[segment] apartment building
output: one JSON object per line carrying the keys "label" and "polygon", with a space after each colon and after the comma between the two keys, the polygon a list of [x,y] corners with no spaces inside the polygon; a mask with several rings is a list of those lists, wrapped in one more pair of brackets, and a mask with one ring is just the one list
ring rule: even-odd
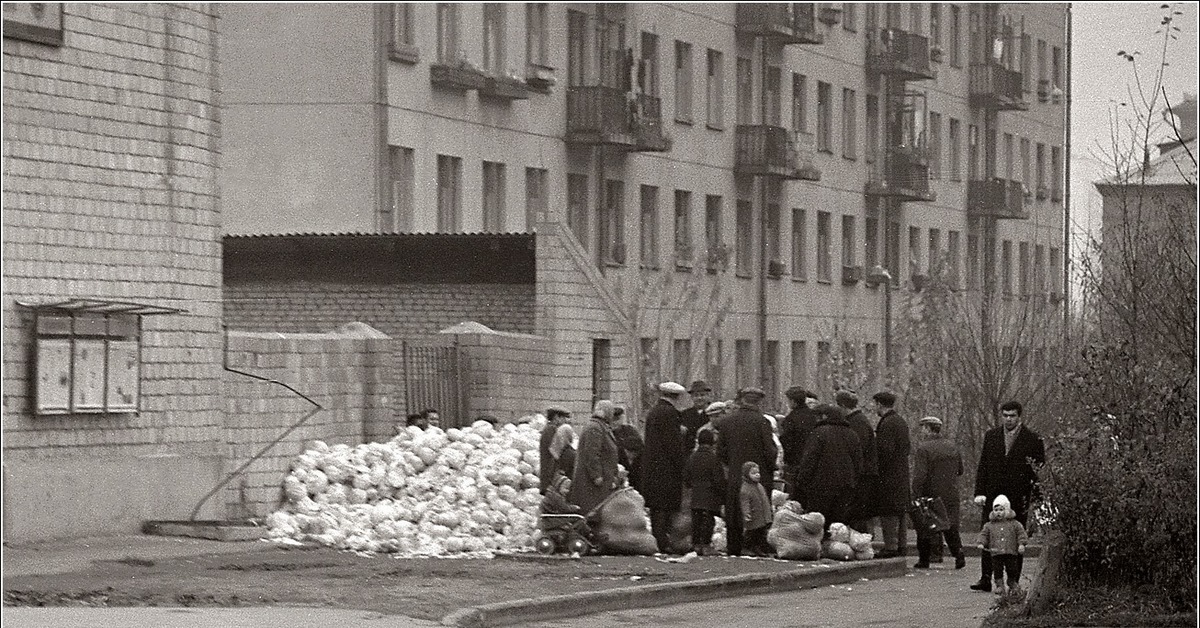
{"label": "apartment building", "polygon": [[[375,5],[227,5],[222,7],[222,202],[226,237],[226,323],[250,329],[269,318],[293,331],[317,331],[271,313],[298,307],[324,310],[321,324],[370,316],[387,333],[407,333],[445,313],[551,339],[545,396],[584,411],[594,397],[636,400],[647,381],[705,379],[726,397],[745,384],[763,385],[774,403],[791,382],[824,388],[835,363],[853,362],[869,375],[896,352],[892,301],[921,288],[933,272],[961,289],[1005,296],[1046,295],[1059,308],[1063,291],[1068,4],[1059,3],[481,4],[426,3]],[[335,258],[347,267],[362,251],[355,238],[399,251],[428,250],[379,272],[310,276],[296,271],[297,255],[276,258],[271,251],[324,251],[307,263],[323,273]],[[370,295],[373,312],[319,294],[332,289]],[[503,259],[514,259],[522,271],[505,277]],[[257,256],[230,258],[254,243]]]}

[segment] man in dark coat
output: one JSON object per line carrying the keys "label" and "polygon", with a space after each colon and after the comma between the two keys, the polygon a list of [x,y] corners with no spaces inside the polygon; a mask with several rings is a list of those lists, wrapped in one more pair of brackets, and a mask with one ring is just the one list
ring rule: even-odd
{"label": "man in dark coat", "polygon": [[689,453],[695,449],[698,430],[708,422],[708,417],[704,415],[704,410],[712,400],[713,390],[702,380],[695,380],[687,390],[691,397],[693,405],[681,411],[681,420],[686,430],[684,444],[685,452]]}
{"label": "man in dark coat", "polygon": [[907,423],[894,409],[896,397],[892,392],[880,391],[873,396],[876,414],[880,417],[875,429],[879,479],[877,496],[875,502],[876,512],[880,517],[884,547],[877,557],[891,557],[905,554],[902,533],[905,537],[904,516],[910,503],[909,457],[911,449],[910,435]]}
{"label": "man in dark coat", "polygon": [[[759,407],[765,398],[765,394],[760,388],[748,387],[739,391],[735,400],[737,407],[716,422],[717,437],[717,457],[725,465],[727,477],[740,478],[743,464],[748,461],[754,461],[759,466],[762,484],[769,497],[772,491],[778,452],[774,442],[773,429]],[[741,482],[729,481],[726,496],[724,517],[727,529],[727,550],[729,555],[736,556],[741,554],[743,547],[742,513],[740,507]]]}
{"label": "man in dark coat", "polygon": [[815,399],[813,395],[799,386],[793,386],[784,393],[790,405],[790,410],[780,423],[779,439],[783,450],[785,488],[792,499],[804,503],[803,486],[797,485],[795,472],[807,438],[816,426],[819,416],[810,406],[810,401]]}
{"label": "man in dark coat", "polygon": [[617,406],[614,410],[616,423],[612,430],[619,447],[619,462],[625,469],[628,475],[628,485],[636,490],[640,485],[641,455],[644,447],[644,443],[641,435],[635,427],[629,424],[624,408]]}
{"label": "man in dark coat", "polygon": [[958,478],[963,472],[962,458],[957,446],[942,434],[942,421],[936,417],[926,417],[920,420],[921,438],[915,451],[912,484],[912,494],[917,497],[939,497],[946,507],[949,529],[944,532],[931,534],[921,529],[917,530],[918,561],[913,568],[928,568],[933,547],[941,544],[943,535],[956,559],[955,568],[962,569],[966,563],[962,548],[960,529],[960,515]]}
{"label": "man in dark coat", "polygon": [[856,531],[874,534],[874,518],[877,513],[875,499],[879,477],[877,449],[874,426],[858,406],[859,400],[855,392],[848,389],[841,389],[835,395],[835,403],[846,412],[845,419],[858,437],[861,446],[863,467],[848,516],[851,521],[845,522]]}
{"label": "man in dark coat", "polygon": [[684,447],[685,428],[681,422],[680,410],[689,406],[686,390],[679,383],[666,382],[659,385],[660,398],[646,415],[645,438],[641,467],[642,472],[639,487],[651,516],[651,531],[662,554],[669,551],[669,536],[674,515],[681,510],[683,474],[689,452]]}
{"label": "man in dark coat", "polygon": [[855,494],[863,467],[862,448],[858,436],[846,420],[844,411],[840,408],[826,404],[816,407],[819,419],[816,427],[807,439],[797,467],[797,481],[804,487],[807,501],[800,503],[808,510],[824,514],[826,530],[834,522],[846,523],[848,512]]}
{"label": "man in dark coat", "polygon": [[[983,508],[982,523],[986,523],[994,498],[1002,494],[1008,497],[1017,520],[1027,526],[1028,515],[1032,500],[1038,496],[1037,476],[1034,466],[1045,463],[1044,443],[1040,435],[1023,425],[1022,415],[1023,407],[1018,401],[1008,401],[1000,406],[1002,425],[988,430],[985,435],[977,471],[975,486],[975,503]],[[990,554],[984,551],[981,555],[982,576],[979,582],[970,587],[975,590],[991,591],[990,575],[992,567]],[[1017,573],[1020,573],[1022,557],[1018,557]]]}
{"label": "man in dark coat", "polygon": [[551,453],[550,448],[556,432],[561,425],[570,421],[571,413],[566,409],[556,406],[552,406],[546,410],[547,423],[543,428],[540,435],[539,460],[540,493],[544,495],[553,482],[556,459]]}

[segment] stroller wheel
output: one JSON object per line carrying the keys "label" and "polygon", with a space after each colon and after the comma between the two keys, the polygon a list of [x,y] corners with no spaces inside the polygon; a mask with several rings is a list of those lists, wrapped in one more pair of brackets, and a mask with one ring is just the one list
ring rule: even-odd
{"label": "stroller wheel", "polygon": [[577,553],[581,555],[585,555],[590,551],[591,547],[587,540],[578,537],[571,540],[568,544],[568,550],[572,553]]}
{"label": "stroller wheel", "polygon": [[544,554],[549,555],[555,553],[556,545],[553,539],[546,537],[542,537],[535,542],[535,547],[538,552]]}

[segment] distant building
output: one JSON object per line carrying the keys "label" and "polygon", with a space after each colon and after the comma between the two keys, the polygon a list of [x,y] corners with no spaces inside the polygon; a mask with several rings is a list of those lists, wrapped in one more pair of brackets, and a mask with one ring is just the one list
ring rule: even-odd
{"label": "distant building", "polygon": [[221,414],[221,259],[216,178],[218,138],[215,8],[207,4],[115,4],[5,3],[3,20],[4,224],[3,536],[6,542],[133,532],[146,519],[184,519],[223,475],[225,439]]}

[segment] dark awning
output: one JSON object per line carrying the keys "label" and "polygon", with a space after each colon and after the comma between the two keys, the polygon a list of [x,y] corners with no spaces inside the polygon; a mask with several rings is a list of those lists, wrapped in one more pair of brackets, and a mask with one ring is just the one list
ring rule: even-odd
{"label": "dark awning", "polygon": [[96,299],[71,298],[66,300],[41,303],[34,303],[15,301],[16,305],[39,312],[82,312],[112,314],[147,315],[174,314],[186,312],[186,310],[131,302]]}

